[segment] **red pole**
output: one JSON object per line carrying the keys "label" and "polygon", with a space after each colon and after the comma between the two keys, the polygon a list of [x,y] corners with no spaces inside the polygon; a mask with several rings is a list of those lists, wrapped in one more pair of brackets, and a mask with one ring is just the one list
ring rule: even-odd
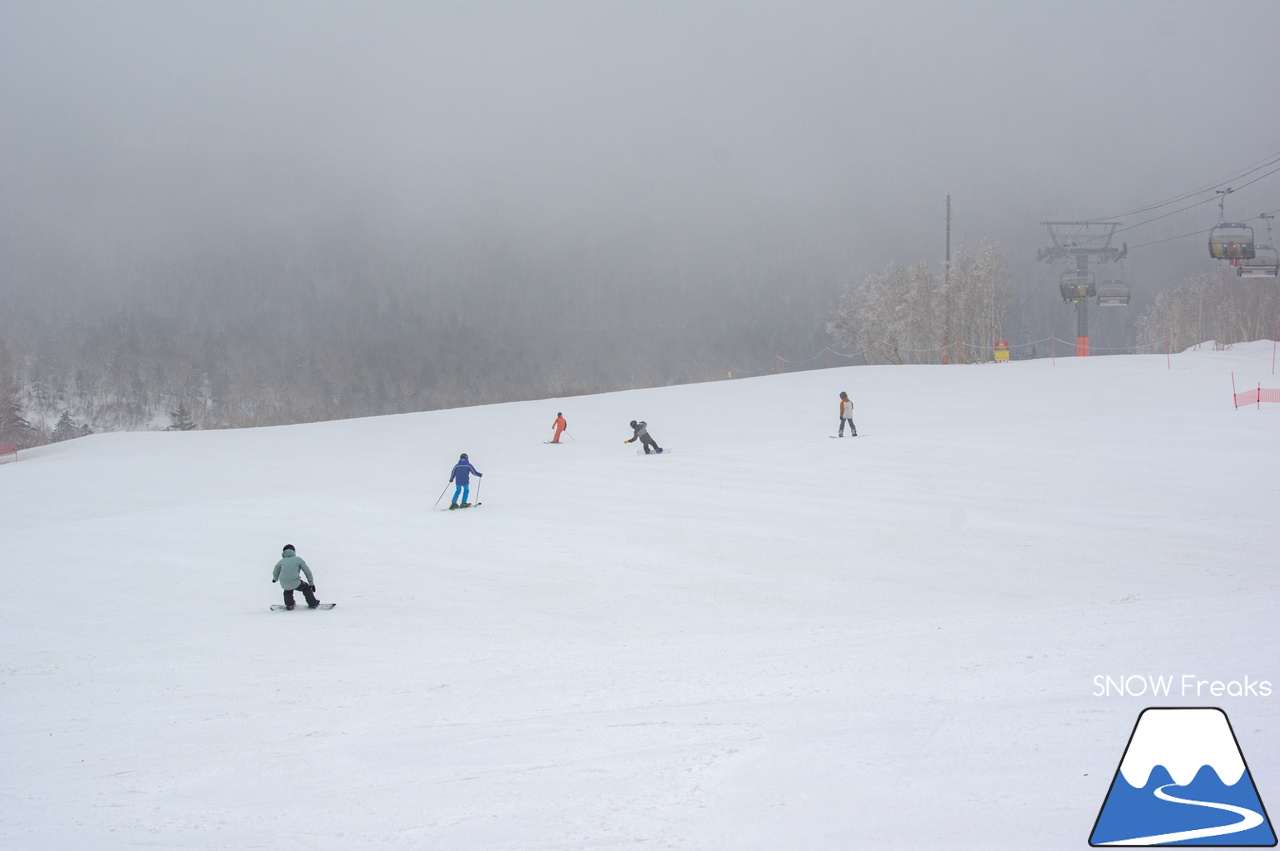
{"label": "red pole", "polygon": [[1234,371],[1231,374],[1232,387],[1233,407],[1234,408],[1238,407],[1236,403],[1236,390],[1234,382]]}

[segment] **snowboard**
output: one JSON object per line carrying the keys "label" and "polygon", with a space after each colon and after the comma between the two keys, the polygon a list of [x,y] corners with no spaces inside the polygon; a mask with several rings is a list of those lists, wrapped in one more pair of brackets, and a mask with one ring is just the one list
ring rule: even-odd
{"label": "snowboard", "polygon": [[[843,436],[839,435],[830,435],[829,437],[833,439],[839,439]],[[857,437],[861,435],[856,434],[852,434],[854,435],[850,435],[850,437]]]}
{"label": "snowboard", "polygon": [[654,455],[667,454],[671,452],[671,449],[668,447],[664,447],[661,452],[656,452],[652,451],[649,453],[645,453],[643,449],[637,450],[635,454],[643,456],[647,454]]}
{"label": "snowboard", "polygon": [[[317,609],[326,610],[334,608],[337,603],[324,603],[322,602],[316,607]],[[272,611],[284,611],[289,610],[282,604],[275,604],[270,607]],[[309,608],[305,603],[301,603],[295,606],[295,610],[305,610]]]}

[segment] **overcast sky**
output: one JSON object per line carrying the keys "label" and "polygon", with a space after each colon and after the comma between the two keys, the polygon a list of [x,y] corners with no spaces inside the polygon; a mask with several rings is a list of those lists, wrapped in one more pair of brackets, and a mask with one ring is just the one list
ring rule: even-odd
{"label": "overcast sky", "polygon": [[[695,266],[742,247],[810,258],[836,276],[943,256],[944,197],[953,196],[955,239],[992,237],[1008,246],[1014,275],[1034,273],[1033,250],[1048,237],[1039,221],[1109,215],[1199,188],[1280,152],[1280,60],[1275,2],[898,2],[788,3],[612,2],[156,2],[66,3],[30,0],[0,3],[0,222],[34,242],[168,238],[208,229],[264,229],[280,238],[352,228],[442,244],[541,243],[566,254],[614,244],[638,255],[696,258]],[[1130,266],[1211,265],[1198,237],[1132,255]],[[1125,235],[1131,244],[1210,226],[1218,216],[1213,204]],[[1280,207],[1280,173],[1229,199],[1228,219]]]}

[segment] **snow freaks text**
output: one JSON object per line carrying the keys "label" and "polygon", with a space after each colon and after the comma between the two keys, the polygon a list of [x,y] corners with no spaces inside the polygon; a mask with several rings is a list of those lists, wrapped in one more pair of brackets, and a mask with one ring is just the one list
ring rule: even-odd
{"label": "snow freaks text", "polygon": [[1096,697],[1159,697],[1163,696],[1189,698],[1220,697],[1270,697],[1273,691],[1271,681],[1254,679],[1248,675],[1238,679],[1225,680],[1204,678],[1193,674],[1173,675],[1148,675],[1133,674],[1120,676],[1100,675],[1094,676],[1092,695]]}

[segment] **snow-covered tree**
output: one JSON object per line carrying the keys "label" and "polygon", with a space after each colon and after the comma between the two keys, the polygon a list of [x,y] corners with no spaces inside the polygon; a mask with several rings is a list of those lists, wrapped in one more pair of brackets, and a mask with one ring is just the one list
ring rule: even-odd
{"label": "snow-covered tree", "polygon": [[1240,279],[1228,268],[1197,275],[1178,288],[1161,292],[1140,318],[1138,324],[1138,344],[1141,351],[1152,353],[1183,350],[1211,340],[1223,345],[1272,337],[1280,323],[1280,294],[1273,279]]}
{"label": "snow-covered tree", "polygon": [[951,262],[949,281],[938,277],[925,261],[905,268],[891,262],[883,272],[870,274],[861,283],[849,281],[826,328],[840,346],[858,350],[870,362],[909,363],[938,363],[945,354],[950,361],[989,357],[994,340],[1003,336],[1004,324],[1013,303],[1006,262],[1002,250],[985,240],[976,254],[961,243]]}

